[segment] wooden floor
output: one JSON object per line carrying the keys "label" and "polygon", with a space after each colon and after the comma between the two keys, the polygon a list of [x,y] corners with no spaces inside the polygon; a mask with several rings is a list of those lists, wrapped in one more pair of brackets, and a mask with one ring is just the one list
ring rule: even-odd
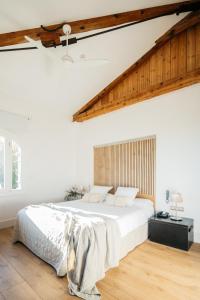
{"label": "wooden floor", "polygon": [[[200,245],[194,245],[189,252],[182,251],[152,243],[148,241],[138,247],[120,262],[120,266],[107,272],[105,278],[97,284],[102,296],[102,300],[114,300],[114,299],[127,300],[200,300]],[[66,278],[57,278],[54,269],[35,256],[27,249],[19,243],[15,245],[11,244],[12,229],[0,230],[0,300],[36,300],[40,299],[65,300],[78,299],[67,294],[67,282]]]}

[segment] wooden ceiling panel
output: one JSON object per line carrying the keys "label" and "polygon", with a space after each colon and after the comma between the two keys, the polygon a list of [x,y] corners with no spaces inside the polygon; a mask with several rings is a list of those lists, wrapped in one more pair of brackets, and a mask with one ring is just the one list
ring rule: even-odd
{"label": "wooden ceiling panel", "polygon": [[195,33],[196,41],[195,39],[196,46],[195,44],[196,48],[195,46],[196,50],[196,67],[199,68],[200,68],[200,24],[196,26],[196,35]]}
{"label": "wooden ceiling panel", "polygon": [[[76,121],[81,122],[131,104],[137,103],[165,93],[179,89],[186,86],[200,82],[200,11],[191,14],[189,19],[187,16],[177,24],[178,31],[176,31],[176,26],[173,27],[174,33],[170,39],[163,38],[151,49],[127,70],[112,82],[96,96],[85,105],[73,116],[73,120]],[[196,23],[191,25],[190,17],[193,21],[195,16]],[[182,26],[182,32],[180,29],[180,23],[185,26]]]}

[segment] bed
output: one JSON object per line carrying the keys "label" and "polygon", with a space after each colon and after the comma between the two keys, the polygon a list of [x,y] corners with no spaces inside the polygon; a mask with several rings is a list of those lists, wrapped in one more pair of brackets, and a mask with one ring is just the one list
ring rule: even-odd
{"label": "bed", "polygon": [[[81,200],[51,204],[33,205],[23,209],[18,213],[14,237],[14,242],[20,241],[24,244],[34,253],[42,259],[54,267],[58,276],[63,276],[67,273],[68,283],[68,290],[71,295],[75,295],[83,299],[92,300],[100,299],[100,294],[96,286],[96,282],[102,279],[108,269],[118,266],[120,260],[138,245],[144,242],[148,236],[148,219],[154,214],[155,186],[155,137],[151,137],[124,142],[94,147],[94,185],[100,188],[107,188],[108,184],[112,188],[111,193],[117,193],[118,189],[134,189],[138,191],[131,199],[131,207],[119,207],[119,198],[115,198],[116,202],[116,206],[111,206],[105,203],[107,197],[98,203],[88,203]],[[134,205],[132,202],[136,195],[139,199],[134,200]],[[92,197],[96,198],[94,191]],[[109,194],[111,201],[113,196]]]}
{"label": "bed", "polygon": [[[102,279],[109,268],[116,267],[121,259],[127,255],[127,253],[146,240],[148,236],[148,219],[154,213],[153,204],[150,200],[138,199],[132,207],[116,207],[110,206],[104,203],[86,203],[78,200],[53,204],[33,205],[25,208],[19,211],[15,228],[14,242],[20,241],[35,254],[55,268],[58,276],[63,276],[67,274],[69,283],[71,282],[70,294],[79,296],[84,299],[99,299],[100,295],[95,285],[96,281]],[[95,272],[86,268],[84,288],[80,290],[80,283],[83,279],[83,274],[78,269],[79,278],[74,279],[74,274],[70,277],[69,269],[74,269],[70,266],[71,255],[67,250],[69,247],[69,239],[66,239],[73,220],[78,218],[74,224],[75,228],[71,230],[71,236],[77,237],[76,244],[80,244],[81,254],[71,253],[76,260],[79,256],[80,265],[88,251],[89,245],[93,245],[92,253],[88,254],[87,261],[87,267],[94,264],[98,259],[99,264]],[[88,235],[80,231],[73,233],[79,227],[80,219],[83,225],[82,228],[90,230]],[[105,257],[109,248],[109,257],[104,265]],[[90,238],[94,231],[94,239]],[[85,269],[86,264],[79,269]],[[69,217],[66,222],[66,215]],[[73,283],[76,282],[76,287]]]}

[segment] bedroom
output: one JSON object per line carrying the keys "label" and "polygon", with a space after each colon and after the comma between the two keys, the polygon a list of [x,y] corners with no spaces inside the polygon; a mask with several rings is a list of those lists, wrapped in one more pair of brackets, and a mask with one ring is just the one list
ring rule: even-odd
{"label": "bedroom", "polygon": [[[136,198],[151,198],[155,212],[165,211],[175,215],[178,204],[178,216],[192,220],[193,245],[185,251],[148,240],[140,244],[121,260],[118,267],[108,270],[104,278],[96,283],[102,299],[200,299],[200,201],[199,183],[200,165],[200,101],[200,29],[199,1],[175,1],[169,0],[143,1],[85,1],[84,5],[79,1],[28,1],[21,0],[11,4],[5,0],[1,0],[0,17],[0,63],[1,67],[0,102],[0,160],[1,164],[0,191],[0,299],[78,299],[69,294],[66,276],[60,278],[52,267],[34,254],[22,243],[12,243],[13,228],[19,211],[29,206],[44,203],[62,203],[67,191],[74,185],[85,192],[91,191],[94,184],[104,186],[113,186],[112,195],[119,186],[141,188]],[[57,43],[61,34],[63,42],[69,40],[69,46],[43,47],[40,40],[47,46],[49,40]],[[105,211],[121,211],[125,208],[102,204],[93,204],[105,206]],[[123,28],[87,38],[81,38],[119,26]],[[168,217],[169,224],[182,228],[184,221],[173,221]],[[72,33],[63,29],[63,21],[72,28]],[[81,200],[63,202],[70,207],[72,202],[76,207]],[[3,50],[32,47],[37,49],[10,51]],[[104,155],[94,159],[98,149],[102,149]],[[14,180],[12,175],[14,153],[16,175]],[[47,31],[49,25],[55,25],[56,31]],[[38,28],[42,32],[38,37],[34,30]],[[149,150],[149,139],[155,146]],[[182,203],[172,203],[173,198]],[[160,224],[164,224],[165,219],[159,219]],[[75,36],[77,43],[71,44]],[[149,233],[146,227],[146,240]],[[20,32],[27,29],[34,31]],[[77,25],[72,23],[80,20]],[[179,235],[173,241],[178,241]]]}

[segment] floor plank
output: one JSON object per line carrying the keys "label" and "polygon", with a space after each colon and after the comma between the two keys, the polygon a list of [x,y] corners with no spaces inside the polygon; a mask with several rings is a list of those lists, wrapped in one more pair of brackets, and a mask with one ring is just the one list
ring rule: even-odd
{"label": "floor plank", "polygon": [[[125,258],[120,263],[119,267],[108,271],[104,279],[98,282],[97,286],[102,294],[102,300],[177,300],[200,300],[200,245],[194,244],[190,251],[186,252],[147,241],[138,247]],[[41,260],[20,243],[12,245],[12,229],[0,230],[0,300],[28,300],[32,299],[36,300],[40,299],[49,300],[75,300],[77,297],[70,296],[67,291],[67,281],[66,277],[61,278],[57,277],[53,268]]]}
{"label": "floor plank", "polygon": [[22,283],[23,283],[23,279],[21,277],[9,264],[0,254],[0,291],[5,290],[3,289],[8,289],[12,287],[17,284]]}
{"label": "floor plank", "polygon": [[1,291],[0,294],[0,300],[5,300],[4,296],[1,294]]}
{"label": "floor plank", "polygon": [[39,259],[36,257],[21,244],[17,244],[13,246],[12,251],[4,252],[2,253],[9,263],[30,286],[33,290],[37,292],[38,295],[45,299],[57,299],[63,295],[66,289],[67,283],[62,280],[62,278],[57,278],[55,271],[49,266],[41,261],[38,264]]}
{"label": "floor plank", "polygon": [[19,300],[28,300],[26,299],[33,300],[42,300],[38,296],[34,291],[34,290],[30,288],[28,284],[25,282],[22,283],[17,285],[9,289],[3,291],[2,293],[5,299],[8,300],[14,300],[12,299]]}

